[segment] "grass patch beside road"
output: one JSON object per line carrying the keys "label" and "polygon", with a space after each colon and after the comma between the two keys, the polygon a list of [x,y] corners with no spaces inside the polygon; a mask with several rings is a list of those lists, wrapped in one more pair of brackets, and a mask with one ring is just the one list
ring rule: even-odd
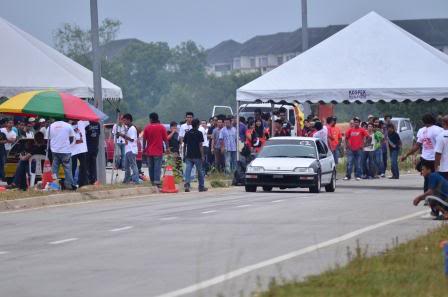
{"label": "grass patch beside road", "polygon": [[353,296],[360,297],[395,296],[399,297],[438,296],[447,296],[448,280],[444,274],[444,263],[443,252],[439,245],[440,241],[448,239],[448,225],[445,225],[415,240],[397,246],[381,255],[367,258],[362,250],[358,249],[352,261],[345,267],[332,270],[317,276],[308,277],[305,281],[279,285],[272,283],[268,291],[257,296],[260,297],[315,297],[319,296],[332,297],[348,297]]}
{"label": "grass patch beside road", "polygon": [[213,170],[212,170],[206,178],[206,182],[207,180],[210,184],[212,188],[224,188],[229,187],[232,180],[232,178],[230,176],[226,175],[223,173]]}
{"label": "grass patch beside road", "polygon": [[[0,201],[13,200],[27,198],[42,196],[46,196],[50,195],[66,193],[62,191],[37,191],[33,190],[25,191],[14,189],[15,190],[10,190],[0,193]],[[144,187],[148,187],[152,184],[146,182],[140,185],[120,184],[122,183],[110,185],[88,186],[81,188],[77,192],[83,193],[97,191],[103,191],[128,188]]]}

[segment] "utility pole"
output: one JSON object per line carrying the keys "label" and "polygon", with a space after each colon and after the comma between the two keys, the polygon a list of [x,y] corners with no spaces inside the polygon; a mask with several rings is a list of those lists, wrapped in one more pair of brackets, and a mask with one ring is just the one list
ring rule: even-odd
{"label": "utility pole", "polygon": [[301,0],[301,4],[302,20],[302,52],[305,52],[308,48],[308,31],[307,12],[307,0]]}
{"label": "utility pole", "polygon": [[[102,88],[101,81],[101,60],[99,48],[98,8],[97,0],[90,0],[91,26],[92,51],[93,55],[93,75],[94,97],[96,107],[103,112]],[[97,162],[97,173],[98,181],[102,184],[106,184],[106,167],[105,158],[104,135],[104,129],[102,121],[100,123],[100,132],[99,142]]]}

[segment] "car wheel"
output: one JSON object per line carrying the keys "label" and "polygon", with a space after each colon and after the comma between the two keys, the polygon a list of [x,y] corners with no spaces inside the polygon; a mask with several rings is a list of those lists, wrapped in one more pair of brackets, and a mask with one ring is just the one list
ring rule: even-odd
{"label": "car wheel", "polygon": [[245,191],[248,192],[256,192],[257,188],[256,186],[247,186],[246,184],[245,189]]}
{"label": "car wheel", "polygon": [[263,190],[264,192],[268,192],[272,191],[273,187],[271,186],[263,186]]}
{"label": "car wheel", "polygon": [[332,178],[330,184],[326,185],[325,188],[326,192],[335,192],[336,186],[336,173],[337,172],[333,171]]}
{"label": "car wheel", "polygon": [[317,176],[317,178],[315,186],[310,187],[309,190],[312,193],[320,193],[321,189],[321,177],[319,173]]}

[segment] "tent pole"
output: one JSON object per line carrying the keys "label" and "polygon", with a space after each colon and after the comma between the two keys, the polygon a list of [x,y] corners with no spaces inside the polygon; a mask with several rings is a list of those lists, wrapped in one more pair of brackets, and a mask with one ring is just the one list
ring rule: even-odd
{"label": "tent pole", "polygon": [[[99,47],[98,8],[98,0],[90,0],[91,26],[91,39],[92,43],[93,63],[93,75],[94,97],[97,108],[101,111],[103,111],[102,91],[101,80],[101,63]],[[106,172],[105,155],[105,151],[104,140],[105,142],[103,121],[100,121],[100,133],[98,151],[99,153],[97,159],[97,175],[98,181],[102,184],[106,184]]]}
{"label": "tent pole", "polygon": [[275,106],[273,102],[271,102],[271,119],[270,134],[270,138],[272,138],[274,134],[274,119],[275,121],[274,114],[274,108]]}
{"label": "tent pole", "polygon": [[307,0],[302,0],[301,2],[302,22],[302,52],[305,52],[307,49],[308,51],[308,30],[307,11]]}
{"label": "tent pole", "polygon": [[236,120],[237,124],[236,131],[237,129],[236,134],[237,142],[237,162],[240,161],[240,157],[239,144],[239,102],[237,99],[237,104],[236,106],[237,110],[236,115],[237,119]]}

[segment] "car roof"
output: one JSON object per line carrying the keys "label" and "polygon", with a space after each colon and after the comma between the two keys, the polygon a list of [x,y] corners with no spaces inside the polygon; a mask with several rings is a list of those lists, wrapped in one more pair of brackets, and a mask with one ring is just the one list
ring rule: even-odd
{"label": "car roof", "polygon": [[[267,107],[265,108],[270,108],[272,107],[271,103],[249,103],[247,104],[242,104],[240,107],[240,109],[247,108],[262,108]],[[283,106],[284,107],[287,109],[290,108],[290,109],[294,108],[294,106],[290,104],[274,104],[274,108],[279,108]]]}
{"label": "car roof", "polygon": [[286,140],[299,140],[297,141],[304,140],[309,140],[316,141],[317,139],[318,138],[310,137],[306,137],[288,136],[283,136],[281,137],[274,137],[269,139],[269,141]]}
{"label": "car roof", "polygon": [[[410,118],[398,117],[392,117],[391,121],[392,120],[410,120]],[[383,120],[384,122],[384,118],[379,118],[379,120]]]}

